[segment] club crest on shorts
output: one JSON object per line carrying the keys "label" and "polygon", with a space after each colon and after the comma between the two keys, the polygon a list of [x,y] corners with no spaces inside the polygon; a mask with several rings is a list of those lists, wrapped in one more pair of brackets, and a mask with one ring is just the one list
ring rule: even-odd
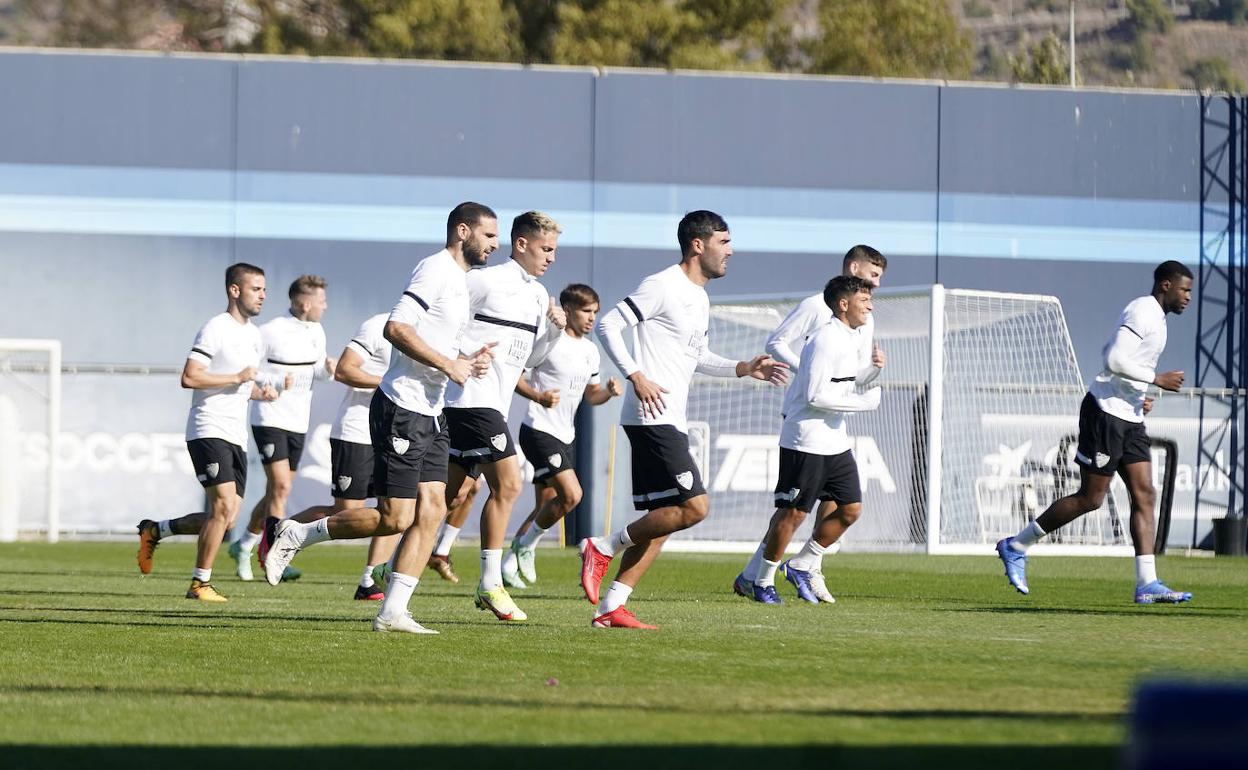
{"label": "club crest on shorts", "polygon": [[560,454],[556,453],[548,456],[548,464],[553,468],[557,468],[561,467],[562,463],[562,458]]}
{"label": "club crest on shorts", "polygon": [[338,491],[345,491],[350,487],[352,480],[352,476],[338,476],[336,480]]}
{"label": "club crest on shorts", "polygon": [[1109,462],[1110,458],[1107,454],[1101,453],[1098,452],[1095,456],[1095,463],[1096,467],[1103,467]]}
{"label": "club crest on shorts", "polygon": [[205,471],[209,479],[210,478],[216,478],[220,468],[219,463],[214,462],[212,463],[208,463],[205,467]]}
{"label": "club crest on shorts", "polygon": [[266,444],[262,445],[261,450],[262,455],[267,459],[271,459],[275,451],[275,444],[271,443]]}
{"label": "club crest on shorts", "polygon": [[692,486],[693,476],[692,471],[686,471],[677,475],[675,478],[676,483],[684,490],[690,490]]}
{"label": "club crest on shorts", "polygon": [[402,455],[406,453],[410,445],[409,440],[392,435],[391,440],[392,447],[396,453]]}
{"label": "club crest on shorts", "polygon": [[490,440],[491,445],[498,451],[503,451],[506,447],[507,443],[506,434],[498,434],[491,437]]}

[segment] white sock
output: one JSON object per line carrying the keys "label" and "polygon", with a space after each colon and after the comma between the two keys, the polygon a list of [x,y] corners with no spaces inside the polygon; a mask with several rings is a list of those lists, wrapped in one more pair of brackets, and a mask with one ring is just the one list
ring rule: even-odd
{"label": "white sock", "polygon": [[460,532],[459,528],[446,524],[443,527],[434,550],[434,555],[444,557],[449,556],[453,545],[457,537]]}
{"label": "white sock", "polygon": [[308,546],[332,539],[328,529],[329,518],[323,518],[314,522],[303,525],[302,540],[302,546]]}
{"label": "white sock", "polygon": [[742,572],[745,579],[752,583],[757,580],[764,558],[765,540],[760,542],[755,551],[748,561]]}
{"label": "white sock", "polygon": [[780,561],[769,561],[764,559],[762,563],[762,569],[759,574],[759,577],[754,581],[756,585],[763,587],[774,586],[775,574],[779,565]]}
{"label": "white sock", "polygon": [[534,521],[527,531],[518,538],[519,545],[526,548],[530,548],[535,547],[540,539],[548,530],[540,527]]}
{"label": "white sock", "polygon": [[827,549],[812,538],[806,541],[798,555],[790,560],[790,564],[795,568],[802,571],[821,571],[822,563],[822,558]]}
{"label": "white sock", "polygon": [[502,556],[502,549],[481,549],[481,588],[488,591],[502,586],[501,568]]}
{"label": "white sock", "polygon": [[171,528],[170,520],[166,520],[158,521],[158,530],[159,532],[158,539],[162,539],[170,536],[173,534]]}
{"label": "white sock", "polygon": [[1143,587],[1158,580],[1155,567],[1155,555],[1142,555],[1135,558],[1136,580],[1137,588]]}
{"label": "white sock", "polygon": [[212,570],[211,568],[206,569],[196,568],[193,571],[193,579],[199,580],[204,583],[210,582]]}
{"label": "white sock", "polygon": [[1013,541],[1009,544],[1011,548],[1019,552],[1025,553],[1031,545],[1033,545],[1047,534],[1040,526],[1037,521],[1033,521],[1029,525],[1025,527],[1015,536]]}
{"label": "white sock", "polygon": [[261,538],[261,533],[253,533],[248,530],[245,530],[238,540],[240,550],[245,553],[251,553],[259,542]]}
{"label": "white sock", "polygon": [[614,581],[602,599],[599,606],[599,614],[602,615],[611,612],[625,604],[633,591],[633,587],[622,583],[618,581]]}
{"label": "white sock", "polygon": [[385,618],[394,619],[406,612],[411,596],[419,582],[417,577],[400,573],[391,573],[389,584],[385,593],[385,598],[379,611],[378,615]]}
{"label": "white sock", "polygon": [[372,571],[376,565],[365,565],[359,585],[365,588],[370,588],[374,586],[375,582],[372,576]]}
{"label": "white sock", "polygon": [[627,549],[634,544],[628,532],[626,526],[609,537],[605,538],[601,537],[593,537],[591,540],[598,551],[604,555],[613,558],[617,553]]}

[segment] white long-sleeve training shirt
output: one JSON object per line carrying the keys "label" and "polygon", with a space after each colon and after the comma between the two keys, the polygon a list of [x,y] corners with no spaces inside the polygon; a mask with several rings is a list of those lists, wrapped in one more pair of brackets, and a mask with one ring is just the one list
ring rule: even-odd
{"label": "white long-sleeve training shirt", "polygon": [[546,316],[550,300],[547,290],[513,258],[502,264],[471,270],[467,275],[470,306],[470,318],[463,343],[465,347],[494,342],[492,365],[484,376],[471,378],[462,386],[450,382],[447,389],[446,406],[457,408],[491,408],[506,417],[515,387],[528,361],[542,359],[563,331],[548,322]]}
{"label": "white long-sleeve training shirt", "polygon": [[[264,344],[258,327],[249,321],[240,323],[228,313],[222,313],[210,319],[196,335],[187,359],[202,363],[209,374],[234,374],[248,367],[259,367],[264,351]],[[248,403],[255,383],[249,381],[235,385],[193,390],[185,434],[186,440],[215,438],[227,441],[244,449],[248,448]]]}
{"label": "white long-sleeve training shirt", "polygon": [[600,356],[597,346],[586,337],[577,337],[565,332],[555,343],[545,358],[531,368],[530,384],[539,391],[560,390],[560,400],[552,409],[531,401],[522,423],[553,436],[565,444],[571,444],[575,438],[575,414],[583,398],[586,386],[600,383]]}
{"label": "white long-sleeve training shirt", "polygon": [[1130,302],[1123,311],[1118,324],[1103,348],[1104,369],[1093,380],[1088,389],[1104,412],[1130,422],[1143,422],[1143,405],[1148,385],[1155,379],[1157,363],[1167,341],[1166,315],[1159,302],[1150,294]]}
{"label": "white long-sleeve training shirt", "polygon": [[[426,344],[445,357],[456,358],[461,351],[461,340],[470,315],[466,274],[448,250],[444,249],[418,262],[406,289],[387,320],[409,325]],[[398,407],[427,416],[439,416],[442,411],[448,378],[446,374],[432,367],[416,361],[395,348],[390,363],[379,387]]]}
{"label": "white long-sleeve training shirt", "polygon": [[[811,336],[833,319],[833,313],[824,300],[822,291],[799,302],[772,332],[765,346],[766,352],[775,359],[786,364],[793,370],[799,369],[802,349]],[[871,363],[873,351],[874,315],[869,315],[864,325],[853,331],[858,338],[859,362],[856,382],[860,385],[869,385],[879,376],[880,370]]]}
{"label": "white long-sleeve training shirt", "polygon": [[302,321],[289,314],[272,319],[259,327],[265,346],[265,354],[260,368],[262,373],[284,382],[287,373],[293,378],[290,387],[284,389],[278,399],[271,401],[257,401],[252,404],[251,424],[275,428],[297,433],[306,433],[308,429],[314,380],[328,379],[329,373],[325,367],[326,353],[326,336],[320,322]]}
{"label": "white long-sleeve training shirt", "polygon": [[834,318],[816,332],[803,348],[797,371],[785,395],[783,406],[784,419],[779,442],[781,447],[824,456],[840,454],[853,447],[845,427],[845,416],[849,413],[874,410],[880,404],[880,387],[875,387],[865,393],[856,393],[856,383],[860,361],[858,330],[851,329],[838,319]]}
{"label": "white long-sleeve training shirt", "polygon": [[[662,396],[665,406],[663,412],[655,416],[644,415],[634,387],[627,387],[622,407],[621,425],[670,425],[687,434],[687,405],[689,386],[695,371],[714,376],[734,377],[736,362],[708,350],[709,298],[703,287],[692,282],[678,264],[644,279],[638,288],[600,318],[596,331],[608,355],[626,377],[640,370],[649,380],[668,390]],[[624,329],[633,327],[633,349],[631,354],[624,340]]]}
{"label": "white long-sleeve training shirt", "polygon": [[[371,444],[369,421],[370,403],[376,388],[364,388],[348,387],[340,405],[330,433],[330,438],[366,445]],[[360,367],[365,373],[379,377],[385,374],[389,367],[393,346],[384,336],[384,328],[389,318],[390,313],[381,313],[368,318],[351,339],[347,346],[361,356],[363,362]]]}

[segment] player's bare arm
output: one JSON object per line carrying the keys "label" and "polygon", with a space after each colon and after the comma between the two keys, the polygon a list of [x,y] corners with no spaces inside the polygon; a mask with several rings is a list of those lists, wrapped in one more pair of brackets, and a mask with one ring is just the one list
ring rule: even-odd
{"label": "player's bare arm", "polygon": [[769,355],[763,354],[749,361],[739,361],[736,366],[736,377],[743,377],[748,376],[752,378],[778,385],[785,384],[788,380],[788,365],[774,359]]}
{"label": "player's bare arm", "polygon": [[628,379],[633,385],[644,414],[648,417],[656,417],[664,412],[665,405],[662,394],[670,392],[666,389],[650,380],[640,370],[628,375]]}
{"label": "player's bare arm", "polygon": [[605,403],[613,397],[619,396],[623,394],[623,387],[621,382],[615,378],[609,378],[605,386],[598,384],[593,384],[587,385],[584,391],[584,400],[592,406],[597,406]]}
{"label": "player's bare arm", "polygon": [[246,367],[235,373],[214,374],[207,371],[207,366],[199,361],[188,359],[185,364],[181,377],[181,387],[188,389],[208,389],[225,387],[236,385],[255,380],[258,372],[257,367]]}
{"label": "player's bare arm", "polygon": [[361,388],[374,388],[378,386],[382,379],[380,375],[369,374],[362,368],[365,362],[357,352],[348,347],[342,353],[334,370],[334,379],[339,382],[350,387]]}

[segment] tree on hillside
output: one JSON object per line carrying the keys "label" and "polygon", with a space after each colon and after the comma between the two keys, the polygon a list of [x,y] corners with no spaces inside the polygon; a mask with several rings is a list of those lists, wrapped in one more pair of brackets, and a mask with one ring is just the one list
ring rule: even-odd
{"label": "tree on hillside", "polygon": [[938,77],[961,78],[969,76],[972,58],[970,42],[945,0],[820,0],[818,8],[818,36],[807,41],[803,47],[810,60],[810,71],[818,73],[894,77]]}

